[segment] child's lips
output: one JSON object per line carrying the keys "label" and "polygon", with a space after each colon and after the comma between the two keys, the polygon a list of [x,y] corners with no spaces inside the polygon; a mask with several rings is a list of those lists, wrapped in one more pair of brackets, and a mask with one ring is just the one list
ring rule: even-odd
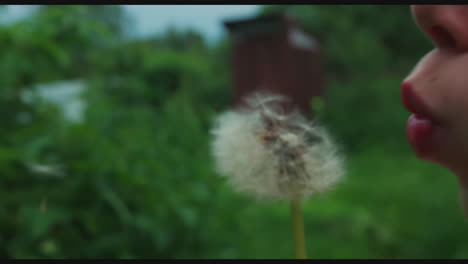
{"label": "child's lips", "polygon": [[415,151],[419,156],[423,156],[434,148],[434,135],[439,127],[439,122],[434,117],[422,100],[417,96],[409,83],[403,83],[401,89],[403,104],[407,110],[413,113],[409,118],[407,122],[406,134],[409,141]]}
{"label": "child's lips", "polygon": [[412,114],[409,118],[407,122],[406,134],[409,141],[414,150],[418,155],[422,156],[430,151],[433,147],[433,142],[432,138],[436,129],[436,125],[429,119],[423,116],[416,114]]}

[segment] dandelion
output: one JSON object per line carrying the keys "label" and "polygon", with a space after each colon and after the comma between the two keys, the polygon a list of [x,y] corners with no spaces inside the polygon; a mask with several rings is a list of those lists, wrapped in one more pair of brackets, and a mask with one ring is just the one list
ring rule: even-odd
{"label": "dandelion", "polygon": [[244,107],[226,112],[219,116],[212,132],[214,137],[212,147],[218,170],[225,177],[235,190],[252,196],[259,200],[273,199],[290,201],[296,246],[296,258],[306,258],[305,244],[301,211],[301,201],[315,194],[328,190],[342,178],[343,174],[342,160],[335,145],[324,128],[308,120],[296,110],[288,110],[284,107],[288,100],[285,96],[261,93],[256,93],[246,99]]}

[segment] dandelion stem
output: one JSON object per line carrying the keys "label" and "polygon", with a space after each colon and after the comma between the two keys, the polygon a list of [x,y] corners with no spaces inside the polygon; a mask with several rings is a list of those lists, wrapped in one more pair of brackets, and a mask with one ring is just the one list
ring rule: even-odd
{"label": "dandelion stem", "polygon": [[296,259],[306,259],[307,257],[306,247],[305,240],[304,231],[304,227],[302,211],[301,198],[291,200],[291,211],[293,231],[293,235],[295,246],[295,253]]}

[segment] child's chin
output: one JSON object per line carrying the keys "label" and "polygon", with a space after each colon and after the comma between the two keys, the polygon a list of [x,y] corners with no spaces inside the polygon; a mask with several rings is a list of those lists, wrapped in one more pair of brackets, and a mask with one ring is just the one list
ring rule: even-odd
{"label": "child's chin", "polygon": [[413,149],[417,157],[422,160],[439,165],[446,168],[451,169],[451,170],[457,165],[453,156],[453,151],[452,153],[448,152],[439,145],[437,144],[431,144],[431,148],[425,148],[424,151],[416,149],[413,146]]}
{"label": "child's chin", "polygon": [[428,153],[425,153],[425,155],[418,156],[420,159],[439,165],[448,169],[453,173],[457,175],[464,175],[468,176],[468,158],[462,158],[464,157],[468,157],[468,153],[465,155],[460,155],[459,151],[445,149],[441,148],[442,149],[436,149],[432,152]]}

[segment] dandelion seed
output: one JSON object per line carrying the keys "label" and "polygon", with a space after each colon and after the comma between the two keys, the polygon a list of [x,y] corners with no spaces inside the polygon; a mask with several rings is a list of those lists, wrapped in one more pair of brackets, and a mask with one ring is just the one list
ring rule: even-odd
{"label": "dandelion seed", "polygon": [[321,127],[309,121],[296,110],[288,111],[282,106],[288,99],[278,95],[256,93],[246,99],[246,104],[244,108],[226,112],[220,115],[212,132],[214,138],[212,147],[218,170],[232,185],[238,191],[250,194],[260,199],[271,199],[290,200],[298,198],[305,198],[317,193],[327,190],[340,180],[343,176],[342,161],[335,146],[326,131]]}

